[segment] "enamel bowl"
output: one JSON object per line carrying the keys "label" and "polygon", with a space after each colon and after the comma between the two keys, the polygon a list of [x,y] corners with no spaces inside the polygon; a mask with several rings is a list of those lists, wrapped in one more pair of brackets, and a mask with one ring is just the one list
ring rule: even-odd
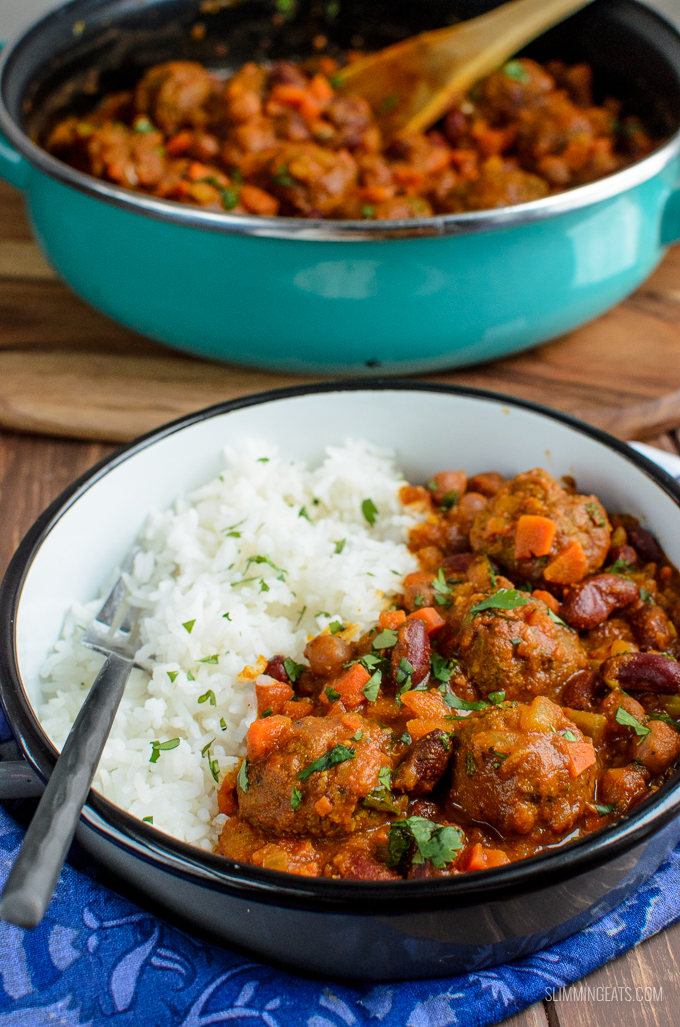
{"label": "enamel bowl", "polygon": [[[113,454],[68,488],[39,518],[18,548],[0,590],[0,673],[4,709],[24,756],[39,778],[47,780],[58,756],[37,719],[39,668],[58,637],[69,605],[93,599],[114,566],[125,557],[150,510],[166,508],[179,495],[219,473],[222,446],[251,437],[277,443],[290,458],[319,462],[325,446],[358,436],[394,449],[407,480],[421,483],[441,469],[463,467],[472,473],[494,469],[508,476],[540,465],[556,476],[573,475],[581,491],[596,493],[609,510],[634,513],[656,534],[672,562],[680,565],[680,487],[664,471],[624,444],[565,415],[504,396],[467,389],[408,382],[381,380],[309,386],[247,397],[204,410],[159,429]],[[382,980],[442,976],[501,963],[550,945],[591,923],[628,897],[657,867],[680,838],[680,788],[676,778],[627,816],[583,839],[509,866],[446,878],[392,882],[357,882],[306,878],[236,863],[177,841],[91,792],[76,835],[90,855],[116,877],[121,890],[198,932],[291,967],[337,977]]]}

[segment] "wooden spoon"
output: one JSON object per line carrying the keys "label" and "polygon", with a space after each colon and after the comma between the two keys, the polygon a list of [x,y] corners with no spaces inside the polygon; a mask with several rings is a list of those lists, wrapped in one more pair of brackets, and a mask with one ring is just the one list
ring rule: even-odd
{"label": "wooden spoon", "polygon": [[386,138],[427,129],[458,101],[474,83],[494,71],[529,42],[566,17],[589,4],[593,0],[512,0],[485,14],[456,25],[423,33],[353,62],[339,73],[341,93],[362,96],[368,101]]}

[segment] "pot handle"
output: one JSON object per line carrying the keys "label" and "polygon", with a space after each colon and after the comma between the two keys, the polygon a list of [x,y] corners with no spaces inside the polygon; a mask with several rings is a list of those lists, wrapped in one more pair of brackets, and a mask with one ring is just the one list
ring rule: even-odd
{"label": "pot handle", "polygon": [[0,176],[11,184],[21,189],[25,188],[28,182],[30,165],[19,152],[14,149],[0,131]]}
{"label": "pot handle", "polygon": [[680,189],[677,189],[671,193],[667,201],[662,215],[661,226],[661,244],[665,246],[678,242],[680,239]]}

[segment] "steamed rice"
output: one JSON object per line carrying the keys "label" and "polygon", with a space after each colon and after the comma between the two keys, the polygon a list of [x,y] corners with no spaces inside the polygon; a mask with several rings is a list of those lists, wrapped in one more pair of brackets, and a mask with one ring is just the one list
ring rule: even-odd
{"label": "steamed rice", "polygon": [[[394,454],[361,441],[328,448],[323,463],[316,469],[285,460],[273,446],[253,441],[236,451],[225,449],[225,470],[219,478],[177,501],[173,509],[151,513],[137,541],[140,548],[127,581],[132,603],[143,608],[142,647],[137,657],[145,670],[134,669],[95,777],[95,787],[109,800],[181,840],[212,850],[225,817],[217,814],[216,781],[245,754],[244,737],[256,714],[254,679],[270,657],[279,652],[301,661],[307,640],[337,621],[348,626],[342,637],[357,638],[374,623],[401,588],[403,577],[418,566],[404,542],[414,519],[399,502],[398,491],[404,480],[395,469]],[[42,667],[42,726],[60,749],[104,658],[78,643],[101,604],[101,597],[69,611],[60,639]],[[175,747],[160,751],[152,764],[152,743],[179,739]],[[369,498],[377,510],[371,526],[361,505]],[[117,570],[101,592],[105,596],[118,575]]]}

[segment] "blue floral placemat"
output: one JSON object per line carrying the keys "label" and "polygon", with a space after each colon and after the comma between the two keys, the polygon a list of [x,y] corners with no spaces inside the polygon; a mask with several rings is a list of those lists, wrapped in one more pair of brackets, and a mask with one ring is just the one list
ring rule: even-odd
{"label": "blue floral placemat", "polygon": [[[392,984],[350,986],[303,978],[196,939],[127,901],[101,884],[86,857],[76,849],[60,877],[54,900],[43,923],[31,933],[0,921],[0,1027],[236,1027],[447,1027],[459,1024],[476,1027],[493,1024],[547,996],[680,919],[680,846],[633,897],[580,934],[537,954],[500,967],[443,979]],[[27,801],[0,805],[0,886],[4,884],[23,837],[23,827],[33,807]],[[669,458],[665,469],[680,474],[680,460]],[[1,723],[0,740],[9,736],[5,723]]]}

